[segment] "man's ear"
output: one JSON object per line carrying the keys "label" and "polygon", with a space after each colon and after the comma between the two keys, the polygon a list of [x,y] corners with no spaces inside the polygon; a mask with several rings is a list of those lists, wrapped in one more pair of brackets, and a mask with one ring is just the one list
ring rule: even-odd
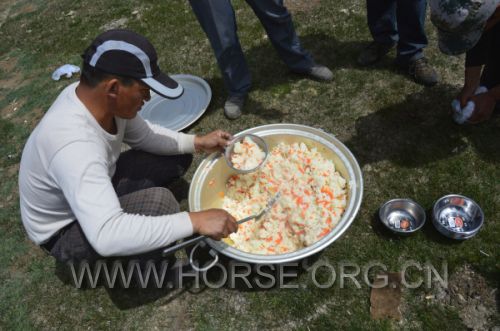
{"label": "man's ear", "polygon": [[111,98],[115,99],[117,98],[119,93],[120,93],[120,89],[121,85],[119,80],[115,78],[108,80],[104,83],[104,89],[107,96]]}

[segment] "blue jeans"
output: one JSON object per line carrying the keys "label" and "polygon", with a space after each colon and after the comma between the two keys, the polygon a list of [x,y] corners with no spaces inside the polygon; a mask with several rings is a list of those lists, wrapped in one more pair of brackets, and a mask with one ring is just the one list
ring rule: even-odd
{"label": "blue jeans", "polygon": [[397,43],[397,61],[403,65],[423,57],[423,48],[427,46],[428,42],[426,37],[424,28],[427,0],[367,0],[367,11],[368,25],[374,41],[386,44],[393,44]]}
{"label": "blue jeans", "polygon": [[[224,82],[230,96],[243,96],[248,93],[251,83],[251,77],[237,34],[237,29],[235,13],[230,0],[190,0],[192,9],[211,44],[223,77]],[[290,13],[283,4],[283,0],[246,0],[253,10],[265,29],[270,40],[281,58],[292,71],[303,73],[307,72],[314,64],[311,55],[302,48],[294,28]]]}

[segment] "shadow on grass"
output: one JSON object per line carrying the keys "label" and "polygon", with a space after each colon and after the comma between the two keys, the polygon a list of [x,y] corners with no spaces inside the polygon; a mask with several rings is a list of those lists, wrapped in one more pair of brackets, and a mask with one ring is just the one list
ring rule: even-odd
{"label": "shadow on grass", "polygon": [[156,301],[161,299],[166,301],[162,304],[166,305],[183,296],[183,295],[190,290],[184,288],[178,289],[170,289],[165,287],[163,288],[130,288],[126,289],[120,288],[105,288],[111,300],[116,307],[121,310],[127,310],[142,306]]}
{"label": "shadow on grass", "polygon": [[[277,86],[287,85],[299,80],[304,79],[305,76],[291,72],[285,64],[280,58],[271,43],[267,41],[245,52],[245,59],[252,77],[252,85],[251,90],[267,90]],[[307,51],[311,53],[316,62],[327,66],[333,70],[341,68],[348,68],[357,67],[356,60],[357,54],[367,43],[354,41],[352,42],[341,42],[330,36],[323,34],[311,34],[300,37],[302,43]],[[222,108],[227,94],[227,92],[221,77],[206,79],[212,90],[212,102],[205,116],[210,115],[216,109]]]}
{"label": "shadow on grass", "polygon": [[212,99],[206,112],[203,116],[213,116],[214,112],[218,111],[223,108],[226,96],[225,87],[223,81],[220,77],[213,77],[206,80],[211,88],[212,92]]}
{"label": "shadow on grass", "polygon": [[284,116],[285,115],[278,110],[273,108],[268,108],[260,102],[257,101],[251,98],[249,98],[246,103],[244,110],[247,114],[252,114],[266,121],[273,122],[281,122]]}
{"label": "shadow on grass", "polygon": [[[369,43],[369,41],[341,41],[329,35],[319,33],[300,36],[301,43],[306,50],[313,56],[315,62],[327,66],[333,71],[340,69],[352,68],[369,72],[372,71],[383,71],[393,73],[401,76],[410,81],[414,81],[405,71],[395,64],[395,55],[389,55],[385,57],[379,62],[370,66],[360,66],[357,62],[357,58],[359,54]],[[304,78],[304,76],[292,73],[279,57],[276,51],[269,41],[248,50],[245,55],[252,77],[253,82],[252,89],[259,90],[266,90],[276,85],[289,84],[293,82]]]}
{"label": "shadow on grass", "polygon": [[500,146],[498,142],[500,138],[499,121],[495,119],[477,126],[463,125],[458,125],[453,122],[449,114],[449,103],[454,97],[456,92],[455,88],[449,85],[440,85],[430,89],[425,89],[421,92],[408,95],[404,102],[387,107],[356,120],[356,135],[345,143],[355,154],[362,165],[385,160],[389,160],[406,167],[418,167],[438,160],[445,159],[467,148],[467,140],[471,143],[484,160],[495,163],[500,161]]}
{"label": "shadow on grass", "polygon": [[[221,78],[216,77],[214,78],[206,79],[212,90],[212,99],[206,111],[203,115],[203,117],[209,117],[214,116],[216,112],[223,112],[224,104],[227,97],[227,93],[225,90],[224,84]],[[253,99],[251,96],[246,100],[243,111],[246,114],[251,114],[265,121],[280,122],[284,116],[280,111],[272,108],[268,108],[260,102]],[[186,131],[196,125],[197,121],[183,131]]]}
{"label": "shadow on grass", "polygon": [[[153,276],[149,277],[150,280],[146,288],[142,288],[135,275],[133,276],[129,286],[125,287],[121,285],[123,281],[119,274],[113,287],[110,287],[102,273],[92,268],[92,273],[96,283],[92,286],[88,274],[81,277],[81,270],[76,270],[76,277],[67,265],[56,261],[55,264],[55,274],[58,279],[67,286],[75,287],[83,291],[94,290],[98,288],[104,288],[107,292],[109,297],[116,307],[122,310],[126,310],[148,304],[163,298],[167,304],[183,295],[185,293],[191,290],[191,282],[185,282],[185,286],[179,288],[171,285],[177,276],[172,270],[172,268],[168,268],[163,282],[164,286],[159,287],[155,286],[155,282]],[[158,276],[161,277],[161,268],[158,263],[157,268]],[[122,276],[125,277],[131,271],[128,271]],[[111,264],[108,264],[108,270],[111,270]]]}
{"label": "shadow on grass", "polygon": [[[55,275],[63,283],[83,291],[94,290],[98,288],[104,288],[115,306],[121,310],[126,310],[149,304],[161,299],[164,304],[168,304],[186,294],[195,295],[211,289],[224,289],[242,292],[255,292],[275,289],[296,281],[299,276],[307,272],[320,257],[321,252],[296,262],[292,263],[258,265],[260,264],[239,262],[219,254],[219,262],[207,271],[201,272],[194,271],[189,263],[181,263],[182,267],[178,267],[168,258],[169,262],[162,277],[162,260],[155,260],[156,272],[161,285],[157,286],[152,272],[149,277],[144,272],[143,279],[150,279],[146,288],[142,286],[136,273],[128,281],[128,285],[124,287],[124,277],[130,277],[130,269],[124,270],[120,277],[120,271],[113,276],[111,260],[105,263],[110,276],[103,275],[103,269],[96,269],[95,265],[86,271],[82,266],[74,265],[74,271],[66,264],[55,261]],[[196,258],[198,263],[207,267],[212,261],[207,249],[201,249]],[[115,286],[110,287],[107,280],[109,276]]]}
{"label": "shadow on grass", "polygon": [[[356,60],[359,53],[369,43],[357,41],[340,41],[325,34],[310,34],[300,37],[302,44],[313,55],[314,61],[325,65],[333,71],[344,68],[353,68],[366,71],[386,71],[401,75],[411,81],[412,79],[403,71],[397,67],[388,56],[377,64],[369,67],[362,67],[357,64]],[[281,90],[286,89],[294,82],[305,78],[305,76],[291,72],[283,62],[270,42],[264,42],[244,53],[252,78],[252,86],[250,91],[255,90],[267,91],[277,89]],[[227,96],[227,92],[221,77],[214,77],[207,80],[212,90],[212,100],[207,110],[203,116],[211,116],[217,111],[222,111]],[[273,109],[269,109],[264,105],[253,100],[250,96],[245,105],[244,111],[248,112],[264,120],[273,121],[280,121],[284,115]]]}
{"label": "shadow on grass", "polygon": [[396,63],[396,47],[389,51],[387,55],[383,57],[376,63],[366,66],[362,66],[358,64],[357,59],[364,48],[370,44],[371,40],[361,41],[357,40],[349,41],[345,41],[339,40],[330,35],[322,34],[310,34],[300,38],[303,44],[314,56],[316,62],[324,64],[333,70],[344,69],[354,69],[364,71],[368,73],[376,71],[395,74],[408,81],[414,82],[413,78],[408,73],[408,69]]}

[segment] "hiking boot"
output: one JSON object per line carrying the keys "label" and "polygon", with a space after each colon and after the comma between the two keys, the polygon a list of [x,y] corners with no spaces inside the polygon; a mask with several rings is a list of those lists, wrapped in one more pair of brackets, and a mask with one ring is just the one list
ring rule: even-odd
{"label": "hiking boot", "polygon": [[245,96],[230,96],[226,101],[224,107],[224,112],[225,116],[229,119],[236,119],[240,117],[242,113],[242,109],[245,101]]}
{"label": "hiking boot", "polygon": [[427,86],[434,86],[438,81],[438,75],[435,70],[428,62],[424,57],[416,60],[409,63],[408,67],[408,71],[410,75],[417,83]]}
{"label": "hiking boot", "polygon": [[394,44],[386,44],[374,41],[373,40],[366,48],[362,50],[358,57],[357,61],[359,65],[366,66],[371,65],[377,62],[391,50],[394,46]]}
{"label": "hiking boot", "polygon": [[317,80],[324,81],[331,81],[333,78],[333,74],[331,70],[325,66],[323,65],[316,64],[305,74],[312,78]]}

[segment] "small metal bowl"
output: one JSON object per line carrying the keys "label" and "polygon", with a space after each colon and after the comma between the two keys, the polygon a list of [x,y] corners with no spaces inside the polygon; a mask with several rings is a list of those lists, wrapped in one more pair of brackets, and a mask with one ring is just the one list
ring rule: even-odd
{"label": "small metal bowl", "polygon": [[379,210],[379,218],[384,225],[393,232],[402,235],[408,235],[417,231],[424,225],[426,218],[424,209],[417,203],[410,199],[394,199],[384,203]]}
{"label": "small metal bowl", "polygon": [[435,202],[433,209],[433,224],[439,232],[448,237],[454,239],[462,240],[470,238],[477,234],[484,221],[484,213],[477,203],[471,199],[461,195],[451,194],[442,197]]}
{"label": "small metal bowl", "polygon": [[[237,137],[231,141],[230,145],[227,146],[224,152],[224,157],[229,167],[235,171],[239,173],[250,173],[256,170],[262,166],[266,161],[268,157],[269,151],[268,146],[264,139],[256,135],[252,134],[247,134]],[[260,147],[265,154],[265,156],[261,163],[257,167],[250,169],[238,169],[234,167],[231,161],[231,156],[233,152],[234,147],[237,142],[241,142],[245,137],[249,137],[255,143]]]}

